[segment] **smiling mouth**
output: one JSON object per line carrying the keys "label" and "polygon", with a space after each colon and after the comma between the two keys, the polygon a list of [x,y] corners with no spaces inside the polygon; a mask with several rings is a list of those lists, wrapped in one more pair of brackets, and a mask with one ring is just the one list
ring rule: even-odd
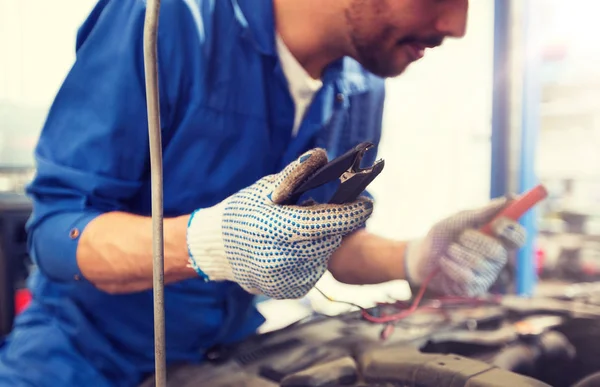
{"label": "smiling mouth", "polygon": [[426,48],[428,48],[426,46],[421,44],[415,43],[406,43],[405,47],[414,62],[424,57]]}
{"label": "smiling mouth", "polygon": [[425,51],[429,48],[434,48],[440,46],[443,41],[443,37],[438,37],[432,36],[423,38],[411,37],[405,38],[397,41],[397,45],[403,47],[410,57],[412,61],[416,61],[420,59],[425,55]]}

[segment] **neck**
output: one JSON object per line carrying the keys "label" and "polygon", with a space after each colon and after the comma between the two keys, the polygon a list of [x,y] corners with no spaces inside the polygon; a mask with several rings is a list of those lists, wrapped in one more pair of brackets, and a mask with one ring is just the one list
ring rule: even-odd
{"label": "neck", "polygon": [[[331,63],[348,54],[349,43],[346,32],[347,27],[343,7],[343,1],[321,0],[273,0],[275,13],[276,27],[278,33],[294,57],[314,79],[320,79],[325,68]],[[332,3],[326,7],[322,6],[323,1]]]}

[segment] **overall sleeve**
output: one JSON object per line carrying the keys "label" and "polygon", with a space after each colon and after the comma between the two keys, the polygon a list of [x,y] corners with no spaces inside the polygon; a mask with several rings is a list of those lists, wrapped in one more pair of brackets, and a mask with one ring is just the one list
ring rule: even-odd
{"label": "overall sleeve", "polygon": [[[100,0],[78,32],[76,61],[66,77],[50,109],[35,151],[36,175],[26,190],[33,203],[33,211],[27,226],[29,252],[36,265],[49,278],[56,281],[72,281],[81,277],[76,258],[78,240],[88,223],[101,214],[112,211],[126,211],[145,180],[149,179],[149,153],[143,53],[143,30],[145,14],[145,2],[141,0]],[[184,52],[192,40],[186,35],[194,22],[185,3],[180,0],[165,0],[161,10],[158,42],[162,133],[176,129],[170,114],[185,84]]]}

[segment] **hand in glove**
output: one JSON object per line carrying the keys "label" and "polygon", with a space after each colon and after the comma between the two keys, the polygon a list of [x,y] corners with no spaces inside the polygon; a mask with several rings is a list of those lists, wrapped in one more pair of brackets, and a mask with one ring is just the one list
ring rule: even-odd
{"label": "hand in glove", "polygon": [[325,151],[320,148],[306,153],[279,173],[264,178],[228,198],[213,207],[195,211],[190,218],[187,234],[188,247],[190,254],[190,264],[204,279],[214,281],[227,280],[236,282],[250,293],[261,294],[277,299],[301,298],[310,290],[326,271],[329,258],[341,243],[343,237],[363,225],[372,213],[372,201],[362,197],[353,203],[340,205],[318,204],[307,206],[281,205],[299,185],[328,161]]}
{"label": "hand in glove", "polygon": [[494,199],[488,206],[480,209],[461,212],[440,222],[433,227],[425,238],[408,242],[405,259],[407,280],[414,285],[419,285],[434,271],[438,271],[429,284],[428,289],[447,295],[474,296],[483,294],[493,285],[502,269],[507,263],[509,251],[516,250],[524,245],[526,237],[525,229],[518,223],[506,218],[501,218],[495,221],[492,227],[494,237],[483,234],[478,230],[493,219],[508,203],[508,198]]}

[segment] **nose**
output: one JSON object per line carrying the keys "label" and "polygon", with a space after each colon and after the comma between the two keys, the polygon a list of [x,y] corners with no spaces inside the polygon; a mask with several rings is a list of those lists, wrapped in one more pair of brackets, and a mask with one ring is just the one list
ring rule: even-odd
{"label": "nose", "polygon": [[437,30],[442,34],[449,37],[462,38],[466,33],[468,10],[468,0],[455,0],[448,3],[448,7],[441,13],[437,20],[436,25]]}

